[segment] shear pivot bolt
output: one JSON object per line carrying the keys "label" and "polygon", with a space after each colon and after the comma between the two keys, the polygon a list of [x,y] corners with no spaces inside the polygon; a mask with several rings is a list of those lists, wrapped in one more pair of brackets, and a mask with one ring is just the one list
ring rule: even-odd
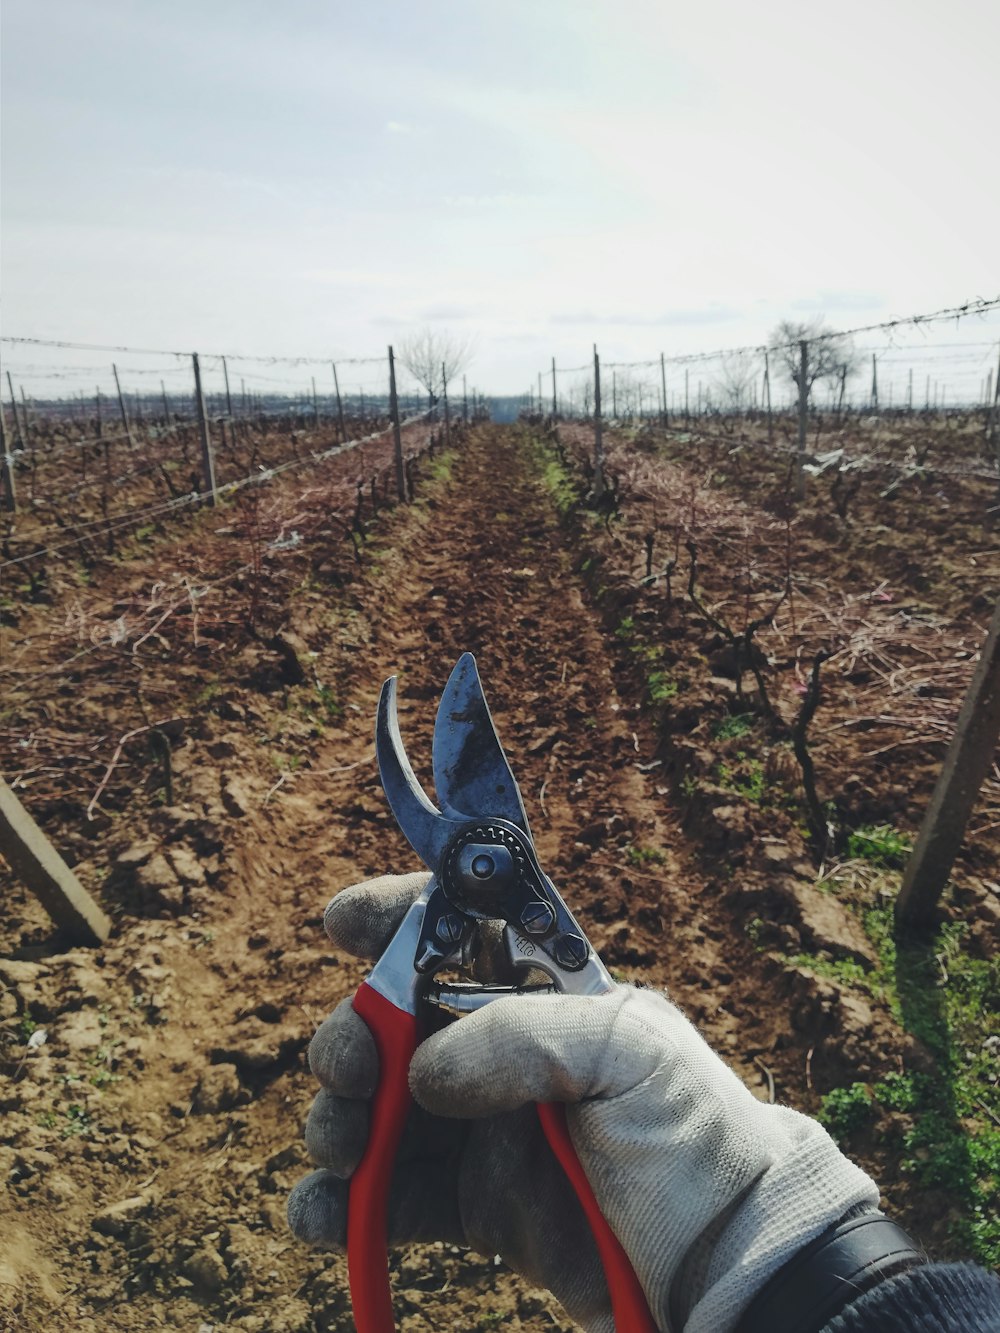
{"label": "shear pivot bolt", "polygon": [[549,905],[540,901],[533,901],[528,904],[522,912],[520,919],[521,924],[529,935],[542,935],[550,929],[555,919],[555,913]]}
{"label": "shear pivot bolt", "polygon": [[493,857],[484,853],[474,857],[471,864],[472,873],[479,879],[486,879],[492,876],[495,870],[495,863]]}
{"label": "shear pivot bolt", "polygon": [[446,944],[455,944],[460,941],[463,931],[463,925],[461,917],[455,913],[446,913],[439,918],[436,927],[436,934],[439,940]]}
{"label": "shear pivot bolt", "polygon": [[589,948],[586,941],[580,935],[570,934],[565,934],[555,939],[553,952],[556,962],[562,967],[569,971],[575,971],[581,969],[587,961],[589,954]]}

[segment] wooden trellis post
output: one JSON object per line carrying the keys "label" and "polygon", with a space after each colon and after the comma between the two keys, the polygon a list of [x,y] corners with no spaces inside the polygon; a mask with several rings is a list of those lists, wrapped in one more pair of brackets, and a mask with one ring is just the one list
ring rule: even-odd
{"label": "wooden trellis post", "polygon": [[442,392],[446,448],[450,448],[450,418],[448,394],[448,384],[446,366],[442,361]]}
{"label": "wooden trellis post", "polygon": [[121,388],[116,364],[114,362],[112,368],[117,391],[121,415],[129,448],[132,449],[136,446],[123,394]]}
{"label": "wooden trellis post", "polygon": [[0,473],[3,485],[3,508],[9,512],[17,512],[16,488],[13,457],[8,451],[5,427],[2,410],[0,410]]}
{"label": "wooden trellis post", "polygon": [[341,395],[339,387],[339,382],[336,364],[331,362],[335,390],[338,418],[342,443],[347,443],[347,436]]}
{"label": "wooden trellis post", "polygon": [[808,415],[808,342],[801,339],[800,344],[800,364],[798,380],[799,397],[798,402],[798,445],[796,458],[795,489],[796,499],[803,499],[805,492],[805,481],[804,462],[806,454],[806,442]]}
{"label": "wooden trellis post", "polygon": [[935,908],[946,885],[980,789],[992,763],[1000,732],[1000,604],[998,600],[976,670],[960,711],[956,727],[915,846],[907,862],[895,910],[896,931],[900,934],[919,931],[933,924]]}
{"label": "wooden trellis post", "polygon": [[25,433],[22,429],[21,422],[18,413],[17,402],[9,369],[6,374],[11,400],[11,405],[14,421],[15,432],[17,439],[18,446],[21,450],[25,450]]}
{"label": "wooden trellis post", "polygon": [[596,343],[593,350],[594,358],[594,438],[595,496],[599,499],[603,494],[605,489],[604,470],[604,451],[603,447],[600,364]]}
{"label": "wooden trellis post", "polygon": [[403,503],[407,497],[406,478],[403,457],[393,350],[391,344],[388,348],[389,374],[389,409],[393,428],[395,467],[398,499]]}
{"label": "wooden trellis post", "polygon": [[63,929],[73,944],[98,945],[106,940],[113,924],[90,896],[3,779],[0,777],[0,852],[15,874],[35,895],[56,924]]}
{"label": "wooden trellis post", "polygon": [[227,415],[231,420],[233,415],[232,408],[232,403],[226,358],[222,355],[221,360],[224,377],[227,411]]}
{"label": "wooden trellis post", "polygon": [[193,352],[192,357],[195,386],[195,403],[198,419],[201,447],[203,476],[210,503],[214,506],[217,502],[217,495],[213,449],[205,405],[200,372],[199,355]]}

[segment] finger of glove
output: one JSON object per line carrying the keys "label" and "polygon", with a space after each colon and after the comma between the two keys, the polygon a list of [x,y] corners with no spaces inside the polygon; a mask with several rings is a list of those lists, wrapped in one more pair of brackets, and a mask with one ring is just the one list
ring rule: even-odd
{"label": "finger of glove", "polygon": [[419,1104],[440,1116],[475,1118],[512,1110],[529,1102],[570,1102],[615,1096],[646,1080],[657,1067],[664,1039],[651,1039],[646,1009],[650,1000],[659,1002],[669,1014],[681,1016],[662,998],[624,986],[607,995],[591,997],[557,996],[522,996],[500,999],[427,1039],[417,1050],[410,1066],[410,1087]]}
{"label": "finger of glove", "polygon": [[[369,1101],[337,1096],[322,1088],[310,1108],[305,1129],[305,1143],[310,1157],[317,1166],[326,1167],[342,1180],[350,1177],[358,1166],[367,1144],[370,1120],[370,1105]],[[456,1125],[455,1121],[433,1116],[420,1107],[414,1105],[407,1119],[396,1154],[396,1162],[401,1163],[415,1160],[445,1162],[459,1152],[466,1138],[464,1127]]]}
{"label": "finger of glove", "polygon": [[324,913],[324,929],[334,945],[355,956],[363,958],[378,958],[393,936],[408,908],[424,889],[430,876],[427,871],[402,876],[386,875],[345,888],[330,901]]}
{"label": "finger of glove", "polygon": [[361,1159],[367,1142],[369,1123],[369,1102],[336,1096],[322,1088],[311,1106],[305,1128],[305,1144],[311,1160],[318,1166],[328,1168],[339,1178],[346,1179],[353,1173]]}
{"label": "finger of glove", "polygon": [[354,1010],[351,997],[340,1002],[334,1011],[315,1032],[309,1046],[308,1058],[311,1071],[324,1088],[342,1098],[364,1099],[372,1096],[378,1083],[379,1067],[376,1045],[370,1029]]}
{"label": "finger of glove", "polygon": [[[393,1176],[388,1201],[388,1240],[390,1244],[437,1241],[459,1244],[464,1243],[458,1209],[456,1188],[443,1189],[440,1164],[419,1161],[399,1164]],[[349,1184],[327,1170],[317,1170],[297,1183],[288,1199],[287,1212],[290,1228],[299,1239],[318,1247],[342,1250],[346,1247]]]}

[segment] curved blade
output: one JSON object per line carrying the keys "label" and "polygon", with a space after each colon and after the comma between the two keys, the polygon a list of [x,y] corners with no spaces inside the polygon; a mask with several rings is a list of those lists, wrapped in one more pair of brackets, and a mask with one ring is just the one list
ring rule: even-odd
{"label": "curved blade", "polygon": [[473,655],[465,652],[455,666],[444,690],[437,714],[433,740],[433,769],[436,792],[446,814],[453,819],[472,819],[501,818],[517,826],[530,836],[527,818],[518,787],[496,733]]}
{"label": "curved blade", "polygon": [[454,825],[432,803],[417,780],[405,752],[399,730],[397,710],[397,679],[392,677],[383,684],[378,707],[376,729],[376,754],[382,786],[389,804],[400,828],[414,849],[433,872],[438,872],[441,857],[454,831]]}

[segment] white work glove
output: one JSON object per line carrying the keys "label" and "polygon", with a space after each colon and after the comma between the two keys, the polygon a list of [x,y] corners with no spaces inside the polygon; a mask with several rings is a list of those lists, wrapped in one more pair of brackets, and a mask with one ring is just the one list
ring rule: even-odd
{"label": "white work glove", "polygon": [[[545,995],[502,998],[425,1039],[409,1067],[415,1105],[397,1161],[389,1207],[391,1242],[443,1240],[502,1256],[511,1267],[553,1292],[573,1318],[593,1333],[614,1329],[602,1269],[584,1216],[541,1131],[534,1102],[567,1102],[569,1133],[603,1212],[629,1256],[660,1329],[688,1333],[728,1333],[766,1280],[802,1247],[849,1212],[876,1211],[880,1193],[870,1178],[842,1154],[818,1123],[792,1109],[760,1103],[710,1048],[680,1011],[659,993],[623,985],[605,997]],[[289,1199],[290,1227],[303,1240],[334,1249],[345,1246],[348,1179],[363,1153],[378,1061],[370,1031],[345,1001],[315,1034],[310,1050],[311,1068],[323,1087],[310,1113],[305,1139],[313,1160],[323,1167],[299,1183]],[[335,945],[360,956],[377,957],[427,877],[387,876],[343,891],[327,907],[325,926]]]}

